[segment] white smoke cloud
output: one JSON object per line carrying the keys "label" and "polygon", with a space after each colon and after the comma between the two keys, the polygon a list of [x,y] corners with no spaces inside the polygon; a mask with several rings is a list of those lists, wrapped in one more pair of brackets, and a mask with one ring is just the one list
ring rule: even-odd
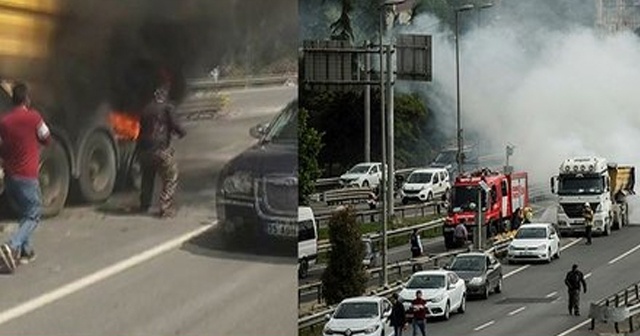
{"label": "white smoke cloud", "polygon": [[[640,87],[640,39],[631,33],[623,33],[613,36],[599,36],[591,28],[578,26],[556,31],[545,30],[543,21],[534,29],[530,23],[519,25],[517,21],[509,20],[508,13],[500,13],[500,19],[462,35],[460,39],[460,65],[462,126],[466,134],[476,132],[492,143],[494,151],[504,152],[504,146],[509,143],[516,145],[512,163],[517,169],[526,170],[534,182],[547,183],[549,177],[555,174],[562,160],[570,156],[597,155],[615,162],[639,164],[640,156],[636,144],[640,138],[640,93],[635,91]],[[431,109],[441,114],[442,127],[451,128],[455,121],[455,59],[453,33],[449,31],[437,31],[438,20],[430,15],[421,15],[406,32],[433,35],[434,55],[434,80],[429,85],[428,103]],[[398,88],[415,90],[417,86],[405,83]],[[451,129],[451,138],[455,140],[455,132]]]}

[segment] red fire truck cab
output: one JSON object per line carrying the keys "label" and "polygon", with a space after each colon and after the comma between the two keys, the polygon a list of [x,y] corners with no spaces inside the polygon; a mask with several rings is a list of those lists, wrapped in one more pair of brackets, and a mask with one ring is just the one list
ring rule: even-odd
{"label": "red fire truck cab", "polygon": [[[454,234],[455,227],[461,222],[465,225],[471,237],[476,228],[478,193],[482,193],[481,198],[483,213],[483,225],[486,229],[487,239],[502,231],[518,209],[523,209],[529,204],[528,189],[528,177],[526,172],[516,172],[509,174],[494,172],[488,169],[483,169],[471,173],[463,174],[457,177],[452,188],[450,196],[448,214],[444,224],[443,231],[445,245],[448,249],[455,247]],[[490,190],[488,199],[485,192],[480,186],[480,181],[484,181]],[[490,203],[487,208],[487,199]]]}

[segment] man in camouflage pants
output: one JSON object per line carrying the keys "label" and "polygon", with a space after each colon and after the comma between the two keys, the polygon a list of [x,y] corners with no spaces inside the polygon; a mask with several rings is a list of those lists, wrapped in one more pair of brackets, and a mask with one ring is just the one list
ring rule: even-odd
{"label": "man in camouflage pants", "polygon": [[162,190],[160,196],[160,208],[159,217],[175,217],[174,194],[177,186],[178,176],[178,169],[174,154],[174,150],[171,144],[172,136],[176,135],[180,138],[185,136],[186,132],[177,119],[174,113],[174,107],[167,102],[168,90],[164,87],[156,90],[154,100],[148,104],[142,112],[140,124],[140,132],[137,145],[142,171],[142,181],[140,199],[141,211],[145,212],[149,210],[153,194],[155,177],[157,173],[162,181]]}

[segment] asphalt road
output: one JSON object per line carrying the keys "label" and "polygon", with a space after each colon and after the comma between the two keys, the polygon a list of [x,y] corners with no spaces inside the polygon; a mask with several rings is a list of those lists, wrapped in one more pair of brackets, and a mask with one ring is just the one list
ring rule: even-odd
{"label": "asphalt road", "polygon": [[[452,315],[451,321],[435,321],[428,323],[429,335],[546,335],[555,336],[578,335],[593,335],[597,333],[588,330],[588,319],[589,303],[597,301],[627,287],[640,279],[637,266],[640,261],[639,240],[640,242],[640,224],[635,224],[614,232],[612,236],[595,238],[592,246],[586,246],[583,238],[573,238],[563,239],[563,244],[566,248],[562,253],[561,258],[549,265],[539,264],[518,266],[504,265],[504,273],[509,275],[504,281],[503,293],[491,296],[487,301],[477,300],[468,302],[465,315]],[[576,262],[587,277],[588,292],[581,295],[581,317],[569,316],[567,307],[568,299],[563,281],[565,275]],[[613,325],[598,324],[596,331],[613,333]],[[632,223],[640,223],[636,217]],[[411,335],[410,329],[403,335]],[[569,246],[569,242],[575,241],[574,245]]]}
{"label": "asphalt road", "polygon": [[[0,335],[252,335],[259,329],[261,335],[294,335],[297,331],[297,301],[293,291],[297,283],[296,260],[247,254],[227,248],[217,234],[213,197],[217,174],[223,164],[254,142],[248,135],[249,128],[257,123],[269,121],[279,109],[296,95],[297,88],[279,87],[230,93],[231,104],[214,119],[186,124],[188,136],[177,144],[178,159],[182,175],[179,196],[180,211],[175,219],[163,220],[132,214],[126,210],[135,205],[135,194],[120,194],[102,206],[69,208],[58,217],[44,221],[33,238],[39,258],[32,264],[21,266],[14,275],[0,275]],[[6,239],[6,231],[0,238]]]}

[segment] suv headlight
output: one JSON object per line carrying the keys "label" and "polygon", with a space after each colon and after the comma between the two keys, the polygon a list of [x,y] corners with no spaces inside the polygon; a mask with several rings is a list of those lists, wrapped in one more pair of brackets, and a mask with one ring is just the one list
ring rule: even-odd
{"label": "suv headlight", "polygon": [[445,299],[445,295],[443,294],[439,294],[441,295],[435,296],[432,300],[432,302],[440,302],[444,300]]}
{"label": "suv headlight", "polygon": [[547,246],[546,244],[543,244],[536,247],[538,250],[546,250]]}
{"label": "suv headlight", "polygon": [[327,327],[325,327],[323,331],[324,334],[330,335],[334,334],[334,332],[331,328]]}
{"label": "suv headlight", "polygon": [[370,334],[376,332],[379,328],[381,326],[377,325],[373,325],[375,326],[371,326],[365,329],[365,334]]}
{"label": "suv headlight", "polygon": [[469,283],[471,285],[479,285],[483,282],[483,278],[481,277],[475,277],[471,279]]}
{"label": "suv headlight", "polygon": [[251,194],[253,190],[253,178],[249,172],[239,171],[232,174],[225,178],[222,187],[223,191],[227,194]]}

